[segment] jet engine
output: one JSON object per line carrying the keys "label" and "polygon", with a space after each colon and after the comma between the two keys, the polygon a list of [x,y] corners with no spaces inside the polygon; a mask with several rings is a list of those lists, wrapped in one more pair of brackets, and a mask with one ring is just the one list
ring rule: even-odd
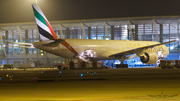
{"label": "jet engine", "polygon": [[153,52],[147,52],[145,53],[141,56],[140,57],[141,62],[148,64],[153,64],[157,62],[158,61],[158,57],[157,53]]}

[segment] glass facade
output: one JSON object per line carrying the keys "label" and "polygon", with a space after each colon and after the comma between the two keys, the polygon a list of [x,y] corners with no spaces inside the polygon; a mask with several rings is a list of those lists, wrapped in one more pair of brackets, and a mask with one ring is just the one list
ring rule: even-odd
{"label": "glass facade", "polygon": [[[8,41],[15,42],[22,42],[31,43],[34,41],[39,40],[39,36],[37,32],[36,34],[36,29],[31,29],[33,30],[21,30],[21,34],[22,40],[20,40],[20,36],[18,30],[15,30],[1,31],[2,38],[4,41],[4,42]],[[95,27],[91,27],[90,33],[90,39],[88,36],[88,27],[86,27],[84,28],[85,32],[85,39],[105,40],[107,38],[111,39],[111,27],[109,26],[107,27],[108,33],[108,37],[105,31],[105,27],[103,26],[97,26]],[[142,25],[137,25],[138,28],[137,29],[138,40],[147,41],[156,41],[156,37],[154,29],[153,24],[140,24]],[[174,24],[162,24],[162,42],[166,42],[170,41],[175,40],[179,37],[179,24],[177,23],[178,24],[172,23]],[[117,25],[119,26],[114,26],[114,40],[124,40],[128,39],[131,40],[131,36],[129,33],[128,25]],[[83,35],[82,30],[81,28],[69,28],[67,29],[63,28],[62,30],[64,38],[75,39],[83,39]],[[23,50],[21,47],[17,47],[17,45],[13,44],[6,44],[5,48],[7,52],[7,54],[16,54],[16,55],[20,54],[24,54]],[[167,45],[172,52],[179,52],[180,48],[179,46],[180,42],[176,42],[168,44]],[[36,49],[28,49],[28,50],[26,54],[36,54]],[[61,38],[61,36],[59,28],[54,28],[55,31],[59,38]],[[160,26],[161,25],[157,24],[157,29],[159,40],[160,38]],[[132,25],[131,26],[133,33],[135,33],[135,27],[136,26]],[[1,52],[2,50],[2,43],[1,45]],[[69,32],[68,34],[66,33]],[[1,54],[3,53],[2,51]]]}

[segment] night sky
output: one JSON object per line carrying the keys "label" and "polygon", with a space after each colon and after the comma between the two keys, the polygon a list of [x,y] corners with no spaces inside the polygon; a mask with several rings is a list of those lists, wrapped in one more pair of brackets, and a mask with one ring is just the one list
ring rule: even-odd
{"label": "night sky", "polygon": [[[91,19],[110,18],[133,17],[154,16],[167,16],[180,15],[180,0],[37,0],[40,7],[49,21],[71,20],[86,19]],[[31,4],[36,2],[36,0],[0,0],[0,23],[10,23],[29,22],[33,22],[35,21],[32,9]]]}

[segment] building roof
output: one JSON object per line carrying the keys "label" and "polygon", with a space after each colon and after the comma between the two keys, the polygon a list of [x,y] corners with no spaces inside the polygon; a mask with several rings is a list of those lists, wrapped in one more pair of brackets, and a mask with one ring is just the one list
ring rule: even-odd
{"label": "building roof", "polygon": [[[81,23],[82,24],[86,27],[93,27],[100,26],[104,26],[104,21],[107,25],[111,26],[126,25],[128,25],[128,20],[130,21],[132,25],[138,25],[147,24],[151,24],[153,23],[152,19],[155,19],[156,23],[159,24],[178,24],[179,22],[179,16],[162,16],[160,17],[137,17],[121,18],[117,18],[101,19],[95,19],[79,20],[73,20],[57,21],[50,21],[51,24],[53,28],[59,28],[59,25],[60,23],[63,28],[77,28],[81,27]],[[22,23],[8,23],[0,24],[0,30],[17,30],[17,26],[20,26],[21,29],[27,30],[32,29],[36,29],[36,23],[34,22],[24,22]]]}

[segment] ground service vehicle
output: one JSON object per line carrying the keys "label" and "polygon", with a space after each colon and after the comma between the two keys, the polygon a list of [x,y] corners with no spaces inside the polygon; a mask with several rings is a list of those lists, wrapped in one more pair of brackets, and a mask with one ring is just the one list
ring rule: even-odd
{"label": "ground service vehicle", "polygon": [[4,64],[3,70],[4,69],[13,69],[13,65],[11,64]]}

